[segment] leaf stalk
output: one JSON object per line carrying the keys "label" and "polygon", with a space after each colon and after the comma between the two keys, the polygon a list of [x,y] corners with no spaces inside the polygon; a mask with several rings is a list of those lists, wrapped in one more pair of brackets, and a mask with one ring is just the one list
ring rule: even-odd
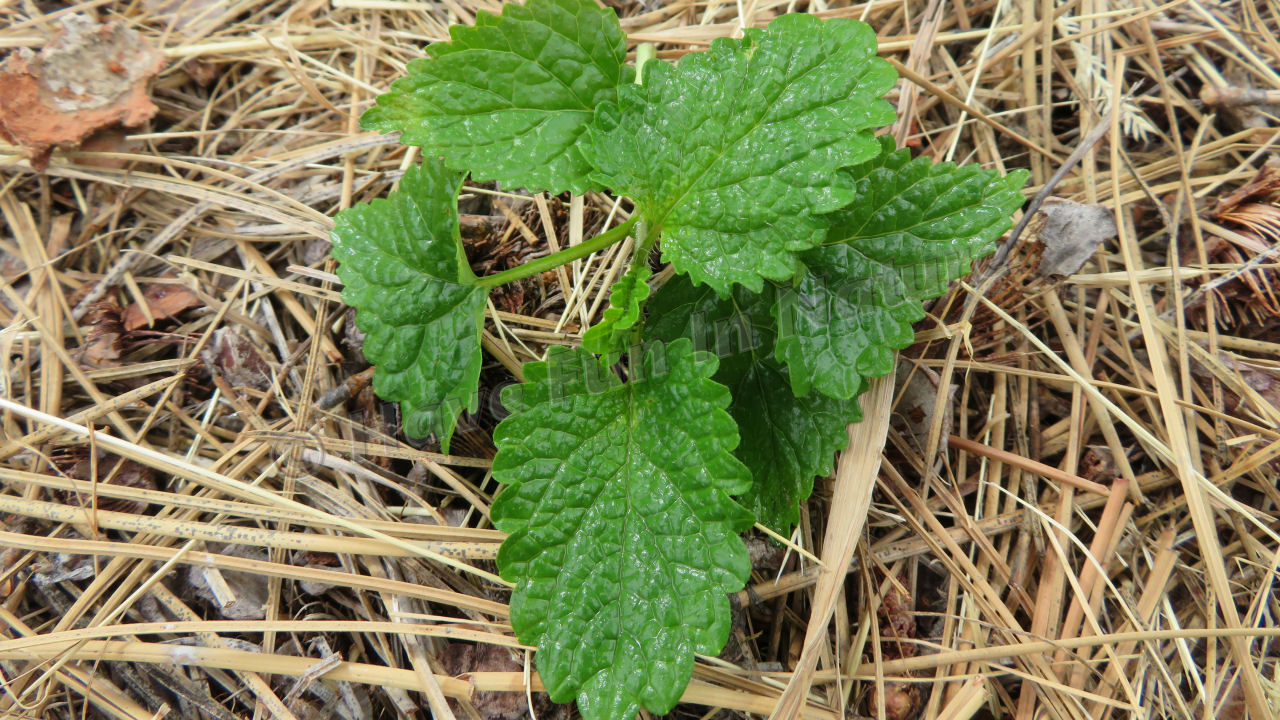
{"label": "leaf stalk", "polygon": [[631,219],[581,243],[561,250],[553,254],[541,257],[499,273],[479,278],[477,285],[486,288],[492,288],[548,271],[601,250],[626,238],[640,217],[638,212]]}

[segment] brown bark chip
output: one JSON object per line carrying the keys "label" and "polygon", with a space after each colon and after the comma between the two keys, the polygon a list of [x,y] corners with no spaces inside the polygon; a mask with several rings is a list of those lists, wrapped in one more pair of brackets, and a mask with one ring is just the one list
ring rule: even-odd
{"label": "brown bark chip", "polygon": [[24,149],[37,169],[47,167],[51,151],[58,146],[77,146],[97,130],[118,125],[137,126],[149,120],[158,110],[149,98],[147,84],[165,65],[165,57],[120,21],[100,24],[84,15],[70,15],[61,19],[58,32],[39,54],[25,47],[10,54],[0,65],[0,136]]}

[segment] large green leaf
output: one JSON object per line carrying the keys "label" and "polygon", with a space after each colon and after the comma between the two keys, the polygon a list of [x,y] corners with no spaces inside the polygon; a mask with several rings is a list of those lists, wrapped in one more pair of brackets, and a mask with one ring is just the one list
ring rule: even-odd
{"label": "large green leaf", "polygon": [[504,390],[503,401],[512,412],[495,430],[494,476],[506,485],[491,508],[495,527],[510,533],[497,555],[501,576],[517,583],[511,601],[511,622],[522,642],[538,646],[537,667],[553,701],[565,702],[575,697],[585,720],[630,720],[641,707],[663,714],[674,706],[691,676],[695,653],[717,654],[731,630],[727,593],[742,588],[751,565],[738,533],[752,525],[752,515],[729,497],[749,487],[748,472],[731,454],[739,439],[727,411],[729,392],[711,379],[717,362],[682,339],[669,345],[654,345],[633,362],[638,374],[625,384],[594,356],[581,350],[552,347],[547,361],[525,365],[526,383]]}
{"label": "large green leaf", "polygon": [[507,5],[499,17],[481,10],[473,27],[451,26],[451,42],[429,45],[428,57],[410,62],[408,75],[396,81],[361,118],[362,128],[403,132],[401,142],[422,147],[425,156],[443,156],[449,167],[471,171],[475,180],[497,180],[511,187],[582,193],[592,186],[587,178],[591,169],[578,150],[578,142],[600,102],[613,99],[618,85],[630,82],[634,71],[624,64],[625,38],[615,13],[589,0],[531,0],[525,5]]}
{"label": "large green leaf", "polygon": [[663,258],[724,296],[735,282],[760,291],[763,279],[787,279],[798,268],[794,253],[821,243],[827,223],[819,214],[838,209],[853,199],[852,179],[835,171],[871,158],[880,149],[869,130],[894,120],[893,109],[879,98],[892,87],[896,76],[889,64],[875,57],[876,37],[866,24],[844,18],[824,22],[809,15],[785,15],[773,21],[767,30],[747,29],[743,39],[717,39],[708,52],[687,54],[675,65],[651,61],[644,66],[643,84],[619,87],[617,103],[602,103],[583,151],[596,168],[595,181],[635,198],[648,222],[661,227]]}
{"label": "large green leaf", "polygon": [[891,138],[881,138],[882,153],[871,161],[843,171],[856,187],[856,200],[832,215],[828,246],[802,254],[807,270],[777,302],[773,311],[781,329],[775,356],[787,363],[794,392],[805,395],[813,388],[834,398],[852,398],[864,389],[866,379],[892,372],[894,352],[912,344],[912,323],[924,317],[922,302],[942,294],[950,281],[970,272],[972,261],[993,252],[996,240],[1011,226],[1010,214],[1024,202],[1019,191],[1028,176],[1021,170],[1004,175],[974,166],[958,167],[951,163],[933,164],[927,159],[911,160],[907,151],[894,151]]}
{"label": "large green leaf", "polygon": [[1025,202],[1020,192],[1027,179],[1026,171],[1016,170],[1006,175],[974,165],[956,167],[953,163],[932,164],[928,158],[911,159],[908,149],[896,150],[891,136],[880,136],[882,153],[868,162],[844,171],[854,182],[857,199],[833,215],[827,243],[845,242],[875,261],[895,268],[913,296],[923,301],[940,296],[952,280],[970,273],[972,262],[994,251],[996,240],[1012,226],[1011,215]]}
{"label": "large green leaf", "polygon": [[356,324],[366,335],[363,348],[366,358],[376,366],[373,387],[378,396],[401,403],[406,434],[419,437],[436,434],[447,451],[460,411],[477,409],[481,352],[480,336],[487,294],[468,267],[459,237],[457,195],[463,178],[434,160],[406,171],[397,190],[387,197],[340,212],[332,232],[333,257],[339,261],[338,274],[344,284],[343,301],[357,309]]}
{"label": "large green leaf", "polygon": [[856,399],[835,399],[814,392],[799,398],[792,392],[785,367],[773,358],[776,329],[770,312],[777,292],[768,282],[761,293],[752,293],[736,287],[730,298],[721,298],[707,286],[695,286],[684,276],[676,276],[663,286],[648,306],[651,316],[645,326],[646,337],[668,340],[689,336],[697,348],[711,351],[721,359],[714,379],[730,388],[733,399],[729,412],[737,423],[741,440],[734,453],[752,472],[753,486],[741,496],[742,503],[756,514],[758,521],[786,537],[799,520],[799,504],[811,496],[815,476],[829,474],[835,453],[847,445],[846,425],[863,418]]}

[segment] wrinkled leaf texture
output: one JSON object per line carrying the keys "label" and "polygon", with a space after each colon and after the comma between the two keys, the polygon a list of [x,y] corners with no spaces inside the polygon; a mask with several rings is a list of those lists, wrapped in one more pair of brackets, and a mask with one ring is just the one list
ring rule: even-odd
{"label": "wrinkled leaf texture", "polygon": [[673,708],[691,676],[695,653],[719,653],[731,630],[727,594],[743,587],[751,566],[739,533],[752,525],[752,515],[729,497],[750,487],[748,470],[731,454],[739,438],[727,411],[729,391],[710,379],[716,369],[715,357],[694,351],[690,340],[682,339],[668,345],[652,345],[636,364],[638,375],[625,384],[596,357],[579,349],[551,347],[547,361],[526,364],[525,383],[505,389],[502,400],[512,413],[495,430],[494,477],[506,486],[495,500],[491,514],[496,527],[511,534],[498,552],[501,576],[516,583],[511,602],[511,622],[521,641],[539,647],[535,663],[553,701],[565,702],[575,698],[585,720],[626,720],[643,708],[662,714]]}
{"label": "wrinkled leaf texture", "polygon": [[995,250],[995,241],[1012,226],[1011,215],[1024,202],[1019,191],[1028,177],[1021,169],[1002,176],[997,171],[910,158],[907,150],[894,150],[892,138],[881,137],[882,153],[872,160],[842,172],[855,186],[856,200],[830,216],[831,226],[826,245],[801,254],[807,270],[789,291],[781,293],[772,311],[780,329],[775,356],[788,365],[793,391],[803,396],[813,389],[836,399],[854,398],[865,386],[867,379],[892,372],[894,353],[913,342],[912,323],[924,317],[922,302],[942,295],[950,281],[970,272],[973,261]]}
{"label": "wrinkled leaf texture", "polygon": [[401,142],[422,147],[424,156],[443,156],[449,168],[470,172],[476,181],[496,180],[513,189],[583,192],[600,187],[589,182],[590,168],[577,145],[598,104],[615,98],[617,86],[631,82],[634,70],[624,63],[626,40],[615,13],[589,0],[531,0],[525,5],[507,5],[499,17],[481,10],[474,26],[453,25],[450,29],[450,42],[429,45],[426,57],[409,62],[407,75],[397,80],[360,119],[362,129],[402,132]]}
{"label": "wrinkled leaf texture", "polygon": [[769,282],[759,294],[736,287],[730,298],[721,298],[707,286],[694,286],[686,276],[675,276],[657,293],[648,308],[652,318],[645,323],[645,336],[656,339],[692,338],[696,348],[714,353],[721,361],[714,379],[728,387],[733,398],[730,410],[742,438],[734,454],[752,471],[752,486],[739,500],[756,515],[759,522],[787,537],[799,520],[799,505],[811,495],[815,476],[831,473],[835,453],[847,445],[846,426],[863,418],[856,399],[833,399],[817,393],[797,397],[791,390],[786,368],[773,357],[776,332],[771,312],[777,291]]}
{"label": "wrinkled leaf texture", "polygon": [[783,15],[763,30],[747,28],[743,39],[717,38],[707,52],[685,54],[676,65],[650,61],[643,68],[643,84],[619,87],[617,102],[603,102],[582,152],[596,169],[593,180],[635,200],[650,224],[661,229],[663,259],[698,283],[707,283],[724,297],[736,283],[758,292],[764,279],[785,280],[798,269],[795,253],[822,243],[828,223],[818,215],[845,206],[853,197],[852,178],[835,171],[870,159],[880,149],[869,130],[893,121],[894,111],[880,97],[892,87],[897,75],[887,63],[875,56],[876,36],[866,24],[848,19],[821,20],[810,15]]}
{"label": "wrinkled leaf texture", "polygon": [[458,226],[457,196],[463,177],[432,160],[406,170],[398,188],[386,198],[350,208],[337,216],[332,234],[332,256],[339,261],[338,274],[344,285],[342,301],[357,309],[356,324],[366,334],[362,351],[376,369],[372,387],[380,397],[401,403],[405,432],[412,437],[439,436],[446,453],[461,410],[477,410],[479,373],[481,368],[481,330],[487,292],[477,284],[463,253]]}
{"label": "wrinkled leaf texture", "polygon": [[651,292],[648,282],[653,273],[646,263],[636,265],[612,287],[609,300],[610,306],[604,311],[601,321],[587,330],[582,339],[582,347],[589,352],[614,357],[616,353],[628,347],[631,330],[641,319],[643,307]]}
{"label": "wrinkled leaf texture", "polygon": [[[753,473],[753,487],[740,498],[762,523],[786,536],[799,518],[798,505],[811,494],[814,476],[830,473],[834,453],[847,443],[845,425],[862,419],[856,399],[867,388],[868,380],[892,370],[893,352],[912,343],[911,323],[923,317],[922,301],[942,294],[951,280],[968,272],[972,262],[994,250],[994,241],[1011,226],[1010,215],[1021,203],[1022,172],[1002,177],[995,171],[913,160],[886,137],[880,139],[881,156],[845,171],[857,193],[851,205],[829,216],[833,227],[826,246],[803,254],[808,269],[791,284],[766,284],[758,295],[738,286],[727,299],[678,275],[670,280],[649,303],[646,338],[691,337],[697,348],[714,352],[721,361],[715,379],[730,388],[734,400],[730,408],[743,440],[735,452]],[[796,362],[784,365],[796,348],[802,349]]]}

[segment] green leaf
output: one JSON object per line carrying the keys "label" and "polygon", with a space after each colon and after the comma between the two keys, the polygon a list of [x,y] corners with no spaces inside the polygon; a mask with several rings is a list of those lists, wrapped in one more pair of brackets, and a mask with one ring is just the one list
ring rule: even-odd
{"label": "green leaf", "polygon": [[626,349],[629,345],[630,331],[640,320],[643,306],[650,293],[649,279],[653,273],[646,263],[642,262],[635,266],[611,288],[610,307],[606,309],[600,322],[588,329],[582,339],[582,347],[589,352],[613,357],[617,351]]}
{"label": "green leaf", "polygon": [[868,25],[848,19],[820,20],[810,15],[783,15],[764,30],[746,29],[744,39],[716,39],[708,52],[687,54],[674,66],[661,62],[646,63],[642,84],[619,87],[617,103],[602,103],[583,152],[598,170],[591,178],[635,199],[651,225],[661,227],[663,257],[680,271],[726,295],[734,282],[759,292],[763,278],[783,280],[797,271],[795,252],[821,244],[828,224],[819,214],[841,208],[853,198],[852,180],[834,171],[869,159],[880,149],[869,130],[894,120],[893,108],[878,98],[891,88],[897,76],[886,62],[875,57],[876,39]]}
{"label": "green leaf", "polygon": [[832,398],[849,399],[865,388],[865,380],[892,372],[895,352],[913,343],[912,323],[924,317],[923,309],[895,269],[869,259],[852,246],[841,244],[813,250],[803,256],[809,270],[787,291],[781,293],[772,310],[780,331],[774,356],[788,365],[792,390],[798,395],[805,395],[814,387]]}
{"label": "green leaf", "polygon": [[525,365],[526,383],[503,391],[503,401],[512,412],[495,430],[494,477],[506,485],[491,507],[495,526],[510,534],[497,555],[501,576],[517,583],[511,599],[511,622],[522,642],[538,646],[537,667],[553,701],[566,702],[575,697],[585,720],[631,720],[641,707],[662,714],[673,708],[692,674],[695,653],[718,654],[727,639],[731,622],[727,593],[742,588],[751,568],[744,544],[736,534],[752,525],[751,515],[729,497],[749,487],[747,470],[731,454],[739,438],[727,411],[729,391],[710,379],[716,368],[715,358],[695,352],[687,339],[666,346],[655,345],[634,361],[638,374],[625,384],[595,357],[579,349],[551,347],[547,361]]}
{"label": "green leaf", "polygon": [[499,17],[481,10],[473,27],[455,25],[450,28],[450,42],[428,46],[428,57],[409,62],[408,75],[396,81],[361,118],[362,129],[403,132],[401,143],[422,146],[424,156],[442,156],[450,168],[472,171],[473,180],[496,180],[507,186],[581,194],[593,186],[587,178],[591,169],[577,148],[580,136],[592,121],[597,104],[614,98],[618,85],[631,82],[633,70],[624,64],[625,38],[615,13],[589,0],[530,0],[526,5],[507,5]]}
{"label": "green leaf", "polygon": [[844,171],[855,183],[857,200],[831,216],[832,224],[827,243],[842,242],[856,247],[869,258],[897,269],[913,296],[922,301],[943,295],[950,281],[970,273],[972,262],[994,251],[997,239],[1012,227],[1011,215],[1025,202],[1020,192],[1027,179],[1027,172],[1019,169],[1005,175],[973,165],[957,167],[952,163],[933,164],[926,158],[911,159],[908,150],[896,150],[892,137],[881,136],[882,153],[871,161]]}
{"label": "green leaf", "polygon": [[343,301],[357,309],[356,324],[366,335],[363,348],[366,358],[377,367],[372,386],[380,397],[401,403],[405,432],[414,437],[439,436],[446,453],[461,410],[477,410],[481,352],[480,337],[487,294],[476,282],[465,259],[459,235],[457,196],[463,177],[433,161],[406,170],[398,189],[385,198],[340,212],[332,232],[333,257],[339,261],[338,274],[344,284]]}
{"label": "green leaf", "polygon": [[755,294],[736,287],[730,298],[720,298],[708,286],[694,286],[686,276],[676,276],[666,283],[649,304],[650,317],[645,326],[645,337],[671,341],[679,337],[691,337],[696,348],[709,350],[720,358],[720,366],[713,379],[729,387],[733,400],[729,411],[738,426],[741,441],[734,453],[752,472],[753,485],[739,500],[756,515],[758,521],[786,537],[799,521],[799,505],[812,494],[814,477],[831,473],[834,454],[847,446],[846,424],[860,421],[863,416],[855,399],[840,400],[814,393],[799,398],[792,392],[785,367],[773,358],[776,329],[770,311],[777,293],[773,285],[766,283],[763,292]]}
{"label": "green leaf", "polygon": [[803,396],[813,388],[834,398],[854,398],[865,386],[865,380],[892,372],[894,352],[913,343],[912,323],[924,317],[922,302],[942,294],[950,281],[969,272],[973,261],[995,250],[995,240],[1011,226],[1010,214],[1021,205],[1026,173],[1018,170],[1002,178],[996,171],[947,163],[935,165],[924,159],[910,160],[907,151],[893,151],[892,139],[881,138],[882,154],[871,161],[844,171],[858,189],[855,201],[832,215],[828,246],[801,255],[808,270],[776,304],[773,312],[781,330],[775,356],[788,364],[793,391]]}

